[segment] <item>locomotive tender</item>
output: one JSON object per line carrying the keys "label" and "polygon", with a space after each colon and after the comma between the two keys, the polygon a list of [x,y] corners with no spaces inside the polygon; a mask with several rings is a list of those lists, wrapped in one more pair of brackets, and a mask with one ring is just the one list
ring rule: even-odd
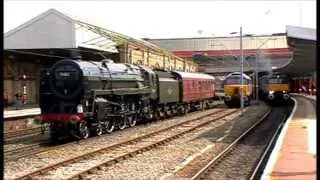
{"label": "locomotive tender", "polygon": [[64,59],[55,63],[51,68],[43,71],[41,76],[40,87],[40,102],[41,116],[38,117],[41,122],[50,124],[50,136],[54,141],[60,136],[68,134],[78,138],[88,138],[92,132],[96,135],[100,135],[106,132],[110,133],[116,128],[121,130],[129,126],[135,126],[138,120],[148,120],[164,118],[174,115],[181,115],[193,110],[202,109],[213,106],[213,99],[215,95],[214,81],[214,77],[206,74],[171,71],[152,70],[146,67],[127,64],[115,63],[110,60],[105,60],[98,62],[68,59]]}

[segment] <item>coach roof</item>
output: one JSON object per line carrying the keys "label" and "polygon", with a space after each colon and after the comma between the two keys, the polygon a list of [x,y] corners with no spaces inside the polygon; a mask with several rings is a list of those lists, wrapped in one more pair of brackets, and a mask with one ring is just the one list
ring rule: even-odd
{"label": "coach roof", "polygon": [[[227,75],[225,79],[226,79],[232,76],[239,76],[242,74],[239,72],[235,72],[233,73],[229,73],[231,74]],[[244,79],[248,79],[251,80],[251,78],[247,75],[244,73],[243,72],[243,77]]]}
{"label": "coach roof", "polygon": [[172,71],[177,74],[183,78],[187,78],[202,79],[209,79],[214,80],[216,79],[212,76],[207,74],[199,73],[182,72],[179,71]]}

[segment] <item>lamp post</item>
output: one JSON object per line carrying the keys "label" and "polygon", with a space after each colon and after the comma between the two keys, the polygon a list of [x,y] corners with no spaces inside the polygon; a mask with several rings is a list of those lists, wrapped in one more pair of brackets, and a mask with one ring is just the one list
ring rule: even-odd
{"label": "lamp post", "polygon": [[240,93],[241,97],[241,115],[243,112],[244,103],[243,100],[244,102],[243,97],[243,51],[242,47],[243,49],[242,44],[242,26],[240,26],[240,44],[241,60],[240,64],[241,70],[241,95]]}
{"label": "lamp post", "polygon": [[259,85],[258,82],[259,84],[258,80],[259,82],[258,77],[258,56],[259,54],[258,53],[259,51],[256,52],[255,67],[255,79],[256,87],[255,85],[256,95],[256,103],[260,102],[258,101],[259,99],[258,89]]}
{"label": "lamp post", "polygon": [[[241,55],[240,68],[241,86],[240,90],[240,102],[241,116],[243,113],[244,104],[243,93],[243,54],[242,39],[242,26],[240,26],[240,51]],[[231,34],[235,34],[238,32],[231,32],[233,33],[229,33]]]}

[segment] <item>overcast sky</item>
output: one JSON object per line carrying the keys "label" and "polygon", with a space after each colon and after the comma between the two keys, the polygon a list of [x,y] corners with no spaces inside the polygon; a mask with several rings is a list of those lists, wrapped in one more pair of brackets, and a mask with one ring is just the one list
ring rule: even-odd
{"label": "overcast sky", "polygon": [[[285,25],[292,25],[312,28],[316,28],[316,0],[290,1],[216,1],[211,0],[201,1],[171,1],[167,0],[157,1],[123,1],[78,1],[23,1],[5,0],[4,5],[4,31],[6,32],[14,28],[47,10],[53,8],[61,12],[70,14],[96,22],[102,25],[106,28],[112,30],[137,38],[162,38],[185,37],[214,36],[221,36],[228,35],[230,32],[237,31],[242,23],[244,34],[268,34],[285,32]],[[202,31],[201,36],[198,30]]]}

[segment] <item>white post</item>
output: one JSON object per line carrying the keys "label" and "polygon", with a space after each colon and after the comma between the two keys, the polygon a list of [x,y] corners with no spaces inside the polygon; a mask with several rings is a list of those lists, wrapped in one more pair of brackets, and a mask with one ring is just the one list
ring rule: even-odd
{"label": "white post", "polygon": [[240,26],[240,43],[241,59],[241,66],[240,64],[241,68],[241,89],[240,87],[241,91],[241,115],[243,112],[244,103],[243,90],[243,54],[242,39],[242,26]]}
{"label": "white post", "polygon": [[256,101],[258,104],[259,98],[258,89],[259,85],[258,82],[259,84],[258,75],[258,53],[259,51],[256,52],[255,68],[255,76],[256,82],[255,80],[256,86],[255,88],[256,92]]}

